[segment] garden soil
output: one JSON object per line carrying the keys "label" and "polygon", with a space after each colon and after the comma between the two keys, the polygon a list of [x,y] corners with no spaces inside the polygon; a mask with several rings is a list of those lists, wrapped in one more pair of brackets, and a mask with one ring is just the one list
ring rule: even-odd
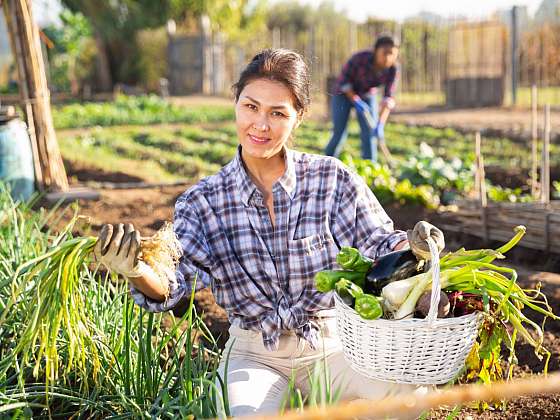
{"label": "garden soil", "polygon": [[[97,201],[80,201],[81,214],[91,217],[93,233],[97,232],[103,223],[132,222],[144,236],[154,233],[164,222],[172,219],[173,206],[177,198],[188,186],[182,186],[136,189],[100,190],[101,198]],[[560,419],[560,393],[558,394],[526,398],[522,397],[511,400],[506,411],[494,410],[481,413],[471,408],[463,408],[457,418],[466,419]],[[545,261],[554,260],[555,256],[538,255],[525,258],[530,252],[519,247],[516,252],[507,262],[518,270],[520,284],[530,288],[540,281],[556,312],[560,314],[560,274],[540,270],[546,266],[552,266]],[[224,310],[217,306],[211,292],[207,288],[196,293],[196,304],[206,323],[222,345],[227,338],[228,321]],[[422,209],[391,206],[386,209],[393,219],[397,228],[404,229],[411,228],[418,219],[430,220],[437,224],[438,214]],[[115,173],[102,173],[98,170],[91,171],[87,168],[68,165],[70,179],[77,179],[81,182],[86,181],[122,182],[123,180],[130,181],[125,174]],[[520,345],[517,352],[519,364],[515,369],[515,376],[519,377],[541,371],[544,364],[535,357],[528,345]],[[560,323],[548,322],[544,344],[552,353],[549,370],[554,371],[560,370]],[[478,238],[465,236],[455,237],[447,235],[448,249],[455,249],[461,246],[469,248],[482,247]],[[444,418],[451,412],[447,410],[438,410],[430,413],[429,418]]]}

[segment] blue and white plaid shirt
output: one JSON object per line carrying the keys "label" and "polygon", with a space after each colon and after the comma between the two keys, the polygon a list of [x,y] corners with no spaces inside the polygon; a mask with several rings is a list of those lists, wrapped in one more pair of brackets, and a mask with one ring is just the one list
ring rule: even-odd
{"label": "blue and white plaid shirt", "polygon": [[279,336],[282,330],[295,330],[297,335],[316,345],[318,328],[312,317],[317,311],[333,308],[332,294],[318,292],[314,286],[314,276],[318,271],[335,268],[337,254],[341,246],[353,246],[372,258],[390,252],[397,243],[406,239],[405,232],[394,230],[392,222],[362,178],[352,172],[335,158],[301,153],[285,148],[286,172],[274,185],[272,190],[275,215],[274,228],[262,195],[248,175],[241,158],[239,149],[236,157],[217,174],[203,179],[179,197],[175,205],[174,229],[184,251],[176,272],[176,282],[171,284],[169,298],[164,302],[153,301],[132,287],[134,301],[147,310],[157,312],[169,310],[187,293],[191,293],[193,280],[198,272],[196,288],[211,287],[218,304],[227,311],[230,322],[244,329],[261,331],[265,346],[270,350],[277,349]]}

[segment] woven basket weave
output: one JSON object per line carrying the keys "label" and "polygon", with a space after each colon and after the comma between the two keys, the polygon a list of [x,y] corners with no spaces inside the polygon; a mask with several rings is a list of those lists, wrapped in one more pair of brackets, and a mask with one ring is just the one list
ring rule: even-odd
{"label": "woven basket weave", "polygon": [[455,378],[463,366],[477,336],[482,314],[474,313],[454,318],[436,318],[440,295],[439,270],[439,257],[434,243],[430,245],[433,256],[432,271],[433,275],[431,309],[426,319],[385,320],[364,320],[335,294],[335,301],[338,334],[341,340],[345,358],[356,372],[373,379],[393,382],[423,385],[428,384],[444,384]]}

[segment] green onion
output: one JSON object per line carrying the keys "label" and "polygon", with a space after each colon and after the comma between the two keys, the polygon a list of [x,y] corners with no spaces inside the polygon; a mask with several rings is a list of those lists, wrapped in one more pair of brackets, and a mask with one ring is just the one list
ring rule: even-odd
{"label": "green onion", "polygon": [[11,308],[15,305],[25,303],[28,309],[20,322],[23,326],[10,360],[21,355],[24,366],[30,359],[34,364],[33,374],[37,378],[40,371],[44,371],[47,387],[56,381],[59,375],[60,363],[58,352],[61,342],[65,343],[68,354],[65,369],[66,373],[76,368],[85,370],[88,363],[92,363],[94,378],[99,370],[98,352],[94,343],[95,329],[85,313],[85,285],[81,280],[81,268],[88,264],[90,254],[96,242],[96,238],[90,237],[70,239],[60,243],[60,236],[48,252],[21,265],[14,274],[11,298],[0,317],[0,325],[6,323],[12,313]]}

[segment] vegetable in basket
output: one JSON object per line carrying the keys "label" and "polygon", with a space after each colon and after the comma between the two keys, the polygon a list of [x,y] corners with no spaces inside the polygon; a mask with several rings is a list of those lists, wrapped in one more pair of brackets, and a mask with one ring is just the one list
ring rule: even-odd
{"label": "vegetable in basket", "polygon": [[335,289],[335,286],[338,281],[344,278],[348,280],[361,287],[362,287],[364,283],[365,273],[348,270],[325,270],[318,272],[315,276],[315,284],[318,291],[326,293]]}
{"label": "vegetable in basket", "polygon": [[[514,346],[519,335],[533,347],[538,358],[546,357],[544,369],[546,373],[550,353],[542,347],[544,336],[542,326],[531,320],[521,311],[526,307],[554,320],[560,320],[552,311],[545,296],[538,288],[532,290],[524,289],[517,284],[517,273],[513,269],[492,264],[494,260],[505,258],[503,254],[515,246],[524,235],[526,230],[524,226],[518,226],[512,239],[497,250],[487,249],[469,250],[461,249],[443,256],[440,261],[440,273],[441,289],[448,291],[461,293],[451,298],[452,309],[458,316],[478,310],[484,315],[484,326],[480,338],[482,348],[492,342],[497,350],[493,353],[487,351],[480,353],[480,359],[487,364],[498,364],[500,343],[504,343],[510,350],[509,360],[515,360]],[[385,306],[389,307],[391,303],[397,304],[405,297],[393,316],[398,319],[405,317],[414,311],[418,299],[423,293],[431,288],[431,273],[427,272],[399,282],[392,282],[384,288],[382,294]],[[387,302],[396,295],[397,299]],[[460,308],[463,300],[464,307]]]}
{"label": "vegetable in basket", "polygon": [[[418,301],[415,310],[415,314],[418,314],[422,318],[426,318],[429,312],[431,304],[431,291],[425,291],[421,296]],[[447,317],[450,312],[450,302],[448,297],[445,292],[440,290],[440,297],[438,305],[438,312],[437,317],[442,318]]]}
{"label": "vegetable in basket", "polygon": [[380,318],[383,314],[383,310],[379,298],[363,292],[361,288],[347,279],[342,279],[337,282],[335,287],[339,294],[346,294],[350,295],[355,299],[354,306],[355,311],[364,319],[371,320]]}
{"label": "vegetable in basket", "polygon": [[346,270],[351,270],[366,273],[363,288],[366,293],[375,295],[379,295],[381,291],[387,284],[410,277],[418,272],[420,264],[411,250],[401,250],[392,252],[379,257],[375,261],[361,254],[357,249],[350,247],[343,247],[337,257],[337,263]]}
{"label": "vegetable in basket", "polygon": [[338,281],[335,286],[335,290],[336,292],[344,303],[349,306],[353,308],[355,303],[355,298],[346,285],[344,281]]}

